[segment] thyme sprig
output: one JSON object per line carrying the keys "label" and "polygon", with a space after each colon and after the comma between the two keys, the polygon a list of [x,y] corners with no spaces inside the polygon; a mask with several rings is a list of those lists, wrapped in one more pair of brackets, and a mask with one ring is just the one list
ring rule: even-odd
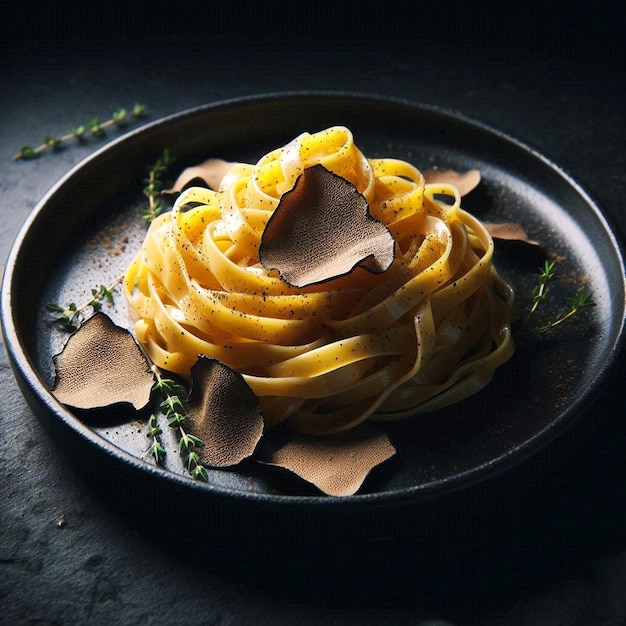
{"label": "thyme sprig", "polygon": [[537,275],[537,284],[534,288],[533,293],[533,304],[529,312],[529,316],[533,315],[537,309],[540,303],[546,301],[550,290],[549,283],[554,279],[556,262],[555,260],[550,261],[546,260],[543,267],[539,268]]}
{"label": "thyme sprig", "polygon": [[15,161],[22,159],[34,159],[48,149],[57,150],[61,148],[64,144],[74,139],[83,142],[88,135],[101,138],[106,135],[106,130],[113,126],[122,128],[126,126],[130,118],[139,119],[145,115],[146,105],[137,103],[129,111],[124,108],[117,109],[107,121],[100,122],[99,118],[95,118],[86,124],[77,126],[65,134],[61,135],[48,134],[44,135],[42,143],[34,148],[28,145],[22,146],[19,152],[11,158]]}
{"label": "thyme sprig", "polygon": [[[153,391],[160,394],[162,399],[159,407],[165,416],[170,427],[178,429],[179,439],[179,453],[185,468],[194,480],[208,481],[208,474],[206,469],[201,463],[196,448],[204,447],[205,443],[199,438],[186,432],[185,428],[187,421],[185,402],[187,398],[187,392],[185,388],[174,380],[163,377],[158,367],[154,364],[152,368],[156,381],[153,387]],[[150,449],[157,463],[161,463],[162,457],[158,451],[160,444],[155,444],[156,438],[162,432],[159,428],[153,429],[152,425],[156,425],[156,415],[150,417],[149,436],[154,440]]]}
{"label": "thyme sprig", "polygon": [[165,206],[160,197],[164,187],[164,178],[174,161],[170,154],[168,149],[164,149],[160,157],[149,168],[148,174],[144,181],[145,186],[143,190],[144,195],[148,198],[148,207],[142,210],[141,214],[144,220],[149,223],[159,215],[165,211]]}
{"label": "thyme sprig", "polygon": [[582,288],[579,288],[573,296],[565,298],[566,306],[554,319],[545,321],[531,330],[532,334],[544,334],[552,330],[567,320],[574,320],[578,319],[578,314],[584,309],[595,306],[596,304],[591,295]]}
{"label": "thyme sprig", "polygon": [[596,305],[592,296],[583,288],[579,288],[574,295],[565,298],[565,305],[553,319],[546,319],[534,325],[530,321],[537,313],[541,303],[546,302],[550,293],[550,283],[556,278],[556,260],[551,261],[545,261],[544,265],[540,267],[536,275],[537,283],[533,289],[532,304],[527,313],[523,330],[516,336],[537,336],[547,333],[568,320],[576,320],[581,311]]}
{"label": "thyme sprig", "polygon": [[97,288],[92,288],[91,291],[92,298],[80,305],[76,305],[73,301],[65,306],[60,305],[56,303],[48,303],[45,308],[50,312],[56,315],[52,321],[58,324],[67,331],[73,331],[78,327],[87,309],[91,308],[94,313],[100,311],[105,303],[113,304],[114,298],[113,292],[115,288],[122,280],[124,276],[118,276],[109,286],[101,285]]}

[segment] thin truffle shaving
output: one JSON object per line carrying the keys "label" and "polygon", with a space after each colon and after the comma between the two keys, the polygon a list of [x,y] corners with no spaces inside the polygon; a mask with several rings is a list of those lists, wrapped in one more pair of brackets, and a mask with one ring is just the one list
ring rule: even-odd
{"label": "thin truffle shaving", "polygon": [[377,272],[386,271],[394,258],[395,241],[384,225],[369,216],[367,203],[352,184],[330,172],[319,164],[305,169],[298,178],[293,189],[283,194],[279,203],[265,227],[259,250],[260,261],[265,268],[278,270],[282,279],[292,286],[302,287],[321,282],[349,273],[359,264],[370,271]]}
{"label": "thin truffle shaving", "polygon": [[[368,158],[356,147],[350,130],[337,126],[312,134],[304,133],[285,146],[269,152],[255,164],[232,164],[217,190],[194,187],[183,190],[170,213],[163,214],[152,223],[140,253],[126,270],[125,291],[136,317],[135,334],[159,368],[187,375],[200,354],[218,360],[239,371],[258,398],[266,426],[287,420],[299,432],[321,434],[346,430],[366,420],[398,420],[455,403],[483,388],[514,350],[510,329],[512,292],[493,267],[493,239],[482,223],[462,209],[458,188],[441,182],[426,185],[423,174],[408,162],[387,158]],[[395,240],[395,255],[387,270],[376,274],[357,265],[350,273],[296,288],[259,262],[259,250],[265,227],[283,196],[293,188],[303,171],[318,164],[351,183],[367,202],[371,218],[382,223]],[[312,230],[310,237],[324,236]]]}

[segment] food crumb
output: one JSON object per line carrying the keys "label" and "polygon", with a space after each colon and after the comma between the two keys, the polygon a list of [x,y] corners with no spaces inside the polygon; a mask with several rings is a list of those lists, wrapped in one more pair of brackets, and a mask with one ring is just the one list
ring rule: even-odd
{"label": "food crumb", "polygon": [[115,248],[109,250],[108,253],[109,256],[118,256],[124,253],[127,245],[129,241],[129,238],[126,234],[122,239],[120,244]]}

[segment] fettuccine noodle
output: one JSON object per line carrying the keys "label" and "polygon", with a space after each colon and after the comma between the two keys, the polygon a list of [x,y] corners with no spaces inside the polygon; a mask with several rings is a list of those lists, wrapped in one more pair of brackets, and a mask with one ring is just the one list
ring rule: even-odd
{"label": "fettuccine noodle", "polygon": [[[346,127],[333,127],[314,134],[304,133],[292,142],[263,156],[256,164],[234,164],[216,191],[193,186],[180,194],[172,210],[153,220],[140,253],[126,270],[125,291],[135,317],[135,334],[157,367],[186,376],[199,355],[213,357],[240,371],[259,399],[267,426],[287,420],[300,432],[319,434],[349,429],[365,420],[394,420],[427,412],[455,403],[483,388],[514,351],[510,325],[513,292],[492,267],[493,240],[481,222],[462,209],[458,189],[448,184],[425,184],[423,174],[407,162],[389,158],[367,159],[355,144],[351,132]],[[377,275],[358,267],[349,274],[302,288],[294,288],[259,263],[259,246],[265,226],[283,194],[291,189],[304,169],[318,164],[351,182],[367,200],[371,216],[385,224],[396,241],[395,261],[387,271]]]}

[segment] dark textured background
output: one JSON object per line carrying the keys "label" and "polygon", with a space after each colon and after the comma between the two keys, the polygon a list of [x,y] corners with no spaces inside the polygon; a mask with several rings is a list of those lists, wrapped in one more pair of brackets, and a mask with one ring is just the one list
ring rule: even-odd
{"label": "dark textured background", "polygon": [[[204,103],[243,95],[299,89],[337,89],[396,96],[455,110],[518,137],[555,160],[587,189],[622,231],[626,231],[624,52],[620,36],[624,19],[614,3],[597,3],[582,10],[572,3],[414,3],[403,9],[388,3],[317,3],[294,7],[264,3],[96,3],[7,2],[0,6],[0,261],[3,265],[19,226],[46,190],[75,164],[105,142],[95,140],[31,162],[12,163],[11,156],[24,143],[36,144],[46,132],[62,133],[72,126],[138,101],[148,103],[150,120]],[[318,624],[395,624],[618,625],[626,623],[626,536],[623,397],[624,359],[616,372],[616,381],[593,410],[609,414],[608,425],[590,435],[587,445],[539,485],[514,535],[496,551],[460,561],[455,575],[442,581],[429,602],[417,601],[409,587],[388,603],[383,596],[329,603],[276,589],[271,593],[250,582],[216,574],[207,563],[188,560],[182,552],[154,544],[149,528],[138,530],[110,508],[51,443],[18,392],[3,349],[0,358],[0,622],[10,624]]]}

